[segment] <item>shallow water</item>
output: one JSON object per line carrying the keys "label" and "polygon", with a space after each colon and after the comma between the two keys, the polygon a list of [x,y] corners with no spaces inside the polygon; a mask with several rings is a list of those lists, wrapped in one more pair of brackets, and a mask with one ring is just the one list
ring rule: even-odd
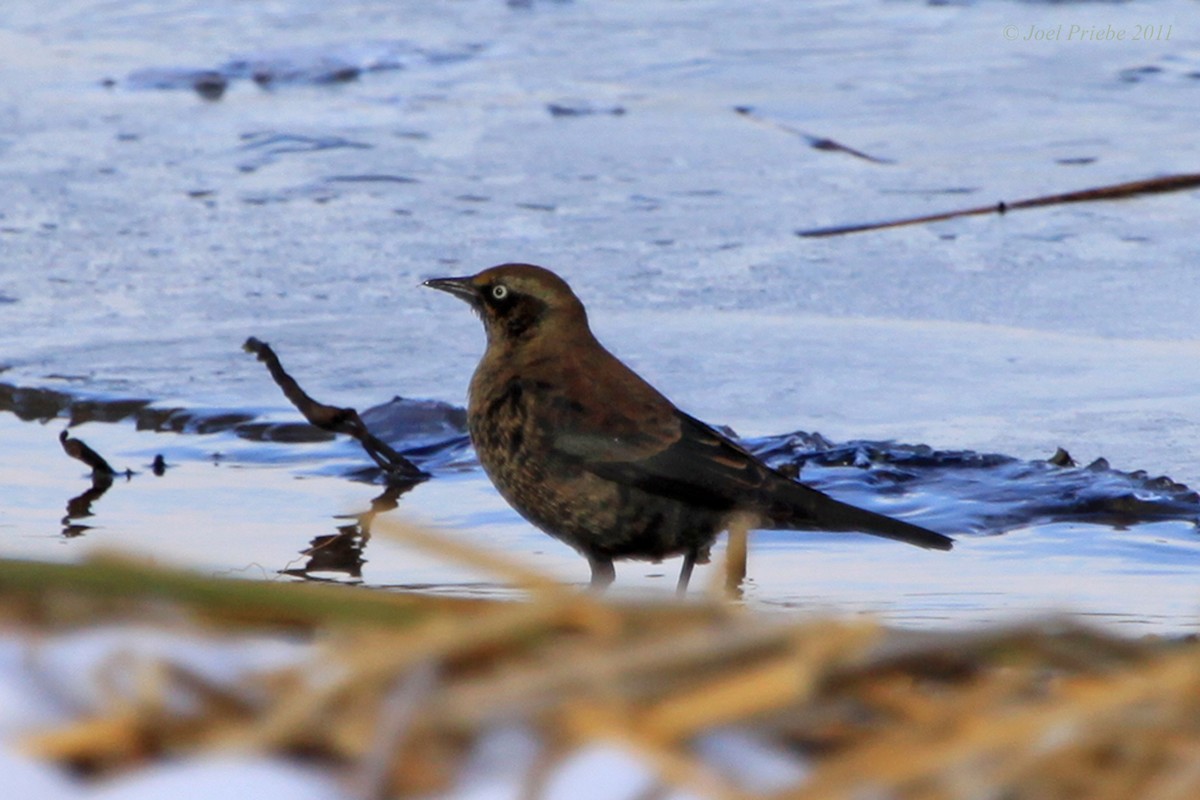
{"label": "shallow water", "polygon": [[[568,276],[586,302],[600,338],[693,414],[753,437],[814,429],[836,442],[871,439],[1044,460],[1062,445],[1083,464],[1104,456],[1115,467],[1200,485],[1200,356],[1195,191],[1113,203],[1067,206],[823,240],[797,239],[794,229],[920,214],[1198,169],[1200,40],[1187,24],[1195,4],[885,3],[639,4],[357,3],[352,13],[298,0],[268,6],[178,1],[146,5],[6,3],[0,29],[0,382],[154,411],[71,429],[117,465],[139,471],[91,502],[92,516],[63,522],[67,503],[91,484],[55,441],[66,417],[44,425],[0,412],[0,554],[69,559],[95,547],[118,547],[211,570],[279,579],[308,565],[310,543],[339,533],[383,488],[346,477],[368,462],[349,442],[283,442],[301,429],[266,426],[299,419],[241,343],[250,334],[270,342],[303,385],[323,401],[365,409],[398,394],[459,405],[483,336],[461,305],[417,288],[421,279],[519,259],[547,264]],[[895,499],[818,470],[810,478],[965,534],[953,554],[930,554],[864,538],[765,533],[754,538],[747,597],[762,606],[873,611],[903,625],[976,623],[1049,609],[1078,611],[1137,630],[1194,630],[1198,536],[1188,521],[1148,521],[1123,530],[1082,521],[1012,520],[1001,536],[970,523],[1005,505],[957,472],[935,492]],[[583,559],[528,527],[501,503],[461,448],[441,451],[435,478],[401,497],[396,512],[513,554],[571,582],[586,579]],[[316,577],[489,594],[505,590],[375,535],[358,553],[351,531],[348,556],[317,563]],[[1173,25],[1166,41],[1025,41],[1007,32],[1083,23],[1133,31],[1136,25]],[[618,584],[631,590],[669,588],[676,565],[624,564]],[[734,106],[893,163],[871,163],[733,112]],[[207,71],[227,82],[219,100],[207,100],[191,87]],[[157,452],[175,466],[158,478],[147,468]],[[75,402],[76,422],[97,417]]]}

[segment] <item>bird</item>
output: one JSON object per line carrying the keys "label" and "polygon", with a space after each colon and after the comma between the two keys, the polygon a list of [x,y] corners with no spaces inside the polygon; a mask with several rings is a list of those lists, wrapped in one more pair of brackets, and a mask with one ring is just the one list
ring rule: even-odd
{"label": "bird", "polygon": [[728,436],[683,411],[611,353],[593,336],[584,306],[567,282],[550,270],[530,264],[505,263],[470,276],[433,278],[422,284],[466,301],[483,321],[487,345],[468,386],[468,430],[480,464],[500,495],[532,525],[574,548],[589,561],[592,588],[603,591],[615,578],[614,560],[649,560],[684,556],[676,591],[685,593],[696,563],[707,563],[714,540],[739,515],[748,515],[756,529],[851,531],[871,534],[930,549],[951,550],[953,539],[928,529],[841,502],[772,468]]}

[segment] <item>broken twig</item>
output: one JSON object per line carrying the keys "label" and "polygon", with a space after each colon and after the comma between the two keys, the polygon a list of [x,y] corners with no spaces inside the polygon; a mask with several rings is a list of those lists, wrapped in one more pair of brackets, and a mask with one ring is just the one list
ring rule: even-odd
{"label": "broken twig", "polygon": [[813,135],[786,124],[758,115],[752,107],[746,106],[737,106],[733,110],[740,115],[752,121],[802,138],[814,149],[833,152],[841,152],[877,164],[894,164],[893,160],[876,157],[842,144],[832,139]]}
{"label": "broken twig", "polygon": [[331,432],[349,435],[359,441],[368,454],[387,474],[389,479],[412,482],[426,479],[430,476],[384,442],[371,434],[355,409],[330,406],[317,401],[304,392],[296,380],[284,370],[278,358],[269,345],[251,336],[243,345],[246,351],[255,354],[258,359],[266,365],[272,377],[285,395],[310,423],[317,427]]}

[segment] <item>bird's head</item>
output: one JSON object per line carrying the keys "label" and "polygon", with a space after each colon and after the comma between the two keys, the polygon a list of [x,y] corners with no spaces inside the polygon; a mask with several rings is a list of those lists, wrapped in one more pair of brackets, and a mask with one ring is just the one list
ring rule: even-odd
{"label": "bird's head", "polygon": [[469,277],[438,278],[425,281],[423,285],[449,293],[467,302],[482,318],[490,342],[518,342],[541,334],[566,333],[575,326],[587,327],[586,315],[582,304],[566,282],[549,270],[529,264],[502,264]]}

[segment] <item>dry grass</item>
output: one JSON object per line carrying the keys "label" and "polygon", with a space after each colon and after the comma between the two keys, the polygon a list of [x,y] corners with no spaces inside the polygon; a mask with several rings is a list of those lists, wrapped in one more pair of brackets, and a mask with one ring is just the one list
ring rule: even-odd
{"label": "dry grass", "polygon": [[[697,756],[692,744],[713,729],[745,728],[787,750],[812,768],[804,782],[771,796],[781,798],[1200,798],[1200,645],[1190,641],[1122,640],[1061,622],[1025,628],[963,634],[904,633],[865,621],[793,619],[750,612],[714,594],[688,603],[621,602],[571,590],[495,556],[447,544],[445,537],[393,524],[391,535],[511,580],[526,589],[525,601],[460,600],[341,587],[214,579],[108,558],[77,566],[0,562],[0,609],[10,625],[41,629],[93,623],[98,619],[168,620],[209,632],[288,630],[314,640],[314,657],[302,666],[246,677],[235,685],[216,685],[171,664],[139,665],[137,693],[115,697],[103,714],[25,736],[23,746],[32,753],[92,771],[124,769],[165,755],[221,748],[300,755],[346,769],[365,796],[407,797],[449,787],[476,738],[496,725],[521,721],[541,734],[547,768],[572,745],[599,740],[625,744],[644,755],[666,785],[681,785],[709,798],[759,797]],[[186,714],[167,698],[182,694],[194,700]]]}

